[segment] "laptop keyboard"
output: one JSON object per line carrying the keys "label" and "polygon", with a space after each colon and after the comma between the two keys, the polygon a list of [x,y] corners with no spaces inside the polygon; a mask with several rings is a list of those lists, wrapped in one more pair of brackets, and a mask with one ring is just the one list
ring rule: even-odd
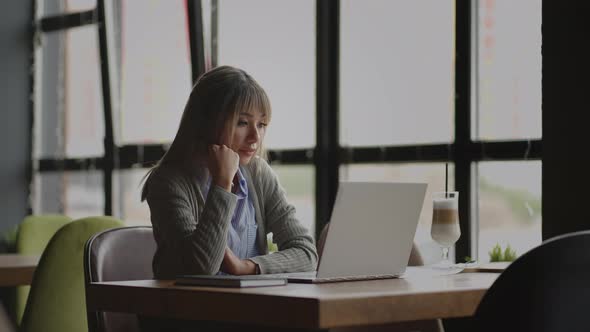
{"label": "laptop keyboard", "polygon": [[299,278],[315,278],[317,273],[316,271],[312,271],[308,272],[300,272],[286,273],[268,274],[260,275],[262,276],[266,276],[269,278],[290,278],[288,277],[294,278],[292,277]]}
{"label": "laptop keyboard", "polygon": [[333,277],[328,277],[320,278],[316,277],[316,270],[311,272],[306,272],[286,273],[274,274],[260,275],[269,278],[282,278],[293,279],[312,280],[316,283],[340,282],[343,281],[353,281],[366,280],[385,279],[398,278],[400,274],[389,274],[367,275],[355,276]]}
{"label": "laptop keyboard", "polygon": [[396,274],[380,274],[378,275],[366,275],[358,276],[336,277],[315,278],[315,282],[321,282],[319,283],[328,282],[352,281],[368,280],[383,279],[387,279],[396,278],[400,276]]}

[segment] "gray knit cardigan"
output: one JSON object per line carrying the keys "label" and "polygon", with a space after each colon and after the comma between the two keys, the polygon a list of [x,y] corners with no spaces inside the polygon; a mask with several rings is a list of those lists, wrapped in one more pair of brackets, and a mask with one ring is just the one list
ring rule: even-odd
{"label": "gray knit cardigan", "polygon": [[[154,276],[159,279],[169,279],[181,274],[214,274],[219,271],[227,244],[227,234],[237,201],[237,196],[215,185],[211,186],[205,202],[201,189],[208,179],[209,173],[205,167],[195,168],[191,171],[169,166],[159,166],[149,177],[146,184],[146,198],[150,209],[154,235],[158,246],[153,261]],[[287,202],[285,191],[280,185],[277,176],[268,164],[262,158],[255,157],[243,169],[255,210],[257,228],[257,243],[259,252],[264,254],[250,259],[260,266],[261,273],[279,273],[301,271],[311,271],[316,269],[317,253],[313,240],[308,231],[295,217],[295,208]],[[279,251],[268,255],[267,240],[266,234],[273,232],[273,242],[277,243]]]}

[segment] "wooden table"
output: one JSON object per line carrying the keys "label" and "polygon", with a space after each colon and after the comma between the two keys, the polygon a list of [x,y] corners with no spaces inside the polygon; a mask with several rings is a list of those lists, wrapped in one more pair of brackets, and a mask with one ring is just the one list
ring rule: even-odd
{"label": "wooden table", "polygon": [[447,276],[432,276],[412,274],[403,279],[345,282],[317,285],[293,284],[277,287],[244,288],[240,289],[184,286],[176,286],[172,280],[148,280],[92,283],[87,290],[87,305],[89,311],[100,311],[123,312],[170,318],[197,320],[202,319],[283,327],[316,328],[320,329],[336,327],[378,324],[440,318],[472,316],[483,295],[499,274],[495,273],[461,273]]}
{"label": "wooden table", "polygon": [[30,285],[40,257],[38,256],[25,256],[17,254],[0,254],[0,287],[16,286],[21,285]]}

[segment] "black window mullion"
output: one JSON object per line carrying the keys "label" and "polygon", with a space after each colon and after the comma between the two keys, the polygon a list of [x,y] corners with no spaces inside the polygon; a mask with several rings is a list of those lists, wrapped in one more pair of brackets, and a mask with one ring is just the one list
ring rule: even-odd
{"label": "black window mullion", "polygon": [[147,145],[126,145],[118,147],[117,152],[119,159],[119,169],[128,169],[136,167],[153,167],[162,157],[167,149],[167,145],[155,144],[151,144]]}
{"label": "black window mullion", "polygon": [[269,161],[274,165],[280,164],[287,165],[306,165],[313,164],[314,160],[314,149],[292,149],[290,150],[268,150],[269,157]]}
{"label": "black window mullion", "polygon": [[[452,161],[451,155],[461,155],[471,161],[496,160],[541,160],[542,140],[527,140],[525,141],[487,142],[466,142],[458,145],[450,144],[415,145],[407,146],[374,146],[347,148],[340,148],[341,161],[348,164],[357,163],[399,163],[422,162],[441,162]],[[454,154],[453,151],[459,151]]]}
{"label": "black window mullion", "polygon": [[[339,148],[339,158],[341,163],[350,164],[379,163],[410,163],[441,162],[454,161],[448,157],[453,154],[455,148],[446,144],[436,145],[396,146]],[[464,152],[472,162],[483,161],[541,160],[542,140],[532,140],[530,141],[491,142],[472,142]],[[167,149],[167,144],[131,144],[117,147],[115,153],[118,159],[117,169],[128,169],[136,167],[151,167],[163,156]],[[69,158],[62,159],[46,158],[39,159],[37,170],[41,172],[62,171],[76,171],[102,168],[104,157]],[[269,150],[269,159],[273,165],[308,165],[314,163],[314,148],[307,149]]]}
{"label": "black window mullion", "polygon": [[94,24],[98,22],[97,11],[94,9],[81,12],[71,13],[51,16],[45,17],[39,20],[37,24],[40,31],[45,32],[50,32],[62,30],[87,25]]}
{"label": "black window mullion", "polygon": [[464,257],[472,255],[472,243],[471,239],[472,227],[470,215],[472,202],[471,198],[472,192],[472,179],[471,164],[474,156],[468,152],[472,145],[471,136],[471,120],[470,116],[471,92],[471,1],[455,1],[455,8],[455,89],[455,141],[452,156],[455,166],[455,188],[459,193],[459,210],[460,226],[462,234],[455,246],[455,255],[456,261],[462,261]]}
{"label": "black window mullion", "polygon": [[97,0],[97,6],[98,20],[99,48],[101,67],[101,76],[103,99],[103,109],[105,126],[104,149],[105,153],[103,161],[104,183],[104,199],[105,203],[104,210],[104,215],[112,215],[113,171],[117,163],[116,149],[114,140],[112,116],[111,90],[109,70],[108,47],[106,25],[106,12],[104,0]]}
{"label": "black window mullion", "polygon": [[36,168],[40,173],[47,172],[77,171],[84,171],[96,169],[104,169],[104,157],[88,157],[86,158],[76,158],[54,159],[46,158],[38,160]]}
{"label": "black window mullion", "polygon": [[[35,134],[35,98],[29,98],[29,124],[28,129],[29,139],[27,143],[27,154],[28,154],[26,174],[26,184],[27,182],[26,194],[28,198],[26,204],[26,215],[33,215],[33,203],[31,199],[32,195],[32,191],[31,190],[33,182],[35,169],[34,168],[34,147],[33,138]],[[29,48],[31,63],[31,68],[36,68],[37,64],[36,62],[35,49],[36,32],[33,29],[29,30],[31,41],[29,44]],[[29,70],[29,90],[30,96],[35,96],[35,83],[36,85],[35,76],[35,70]],[[33,0],[29,17],[34,18],[37,10],[37,3]]]}
{"label": "black window mullion", "polygon": [[418,162],[448,161],[450,148],[448,144],[434,144],[432,145],[393,146],[374,146],[347,148],[340,148],[341,161],[348,164],[359,163],[395,163]]}
{"label": "black window mullion", "polygon": [[211,67],[217,67],[218,61],[218,35],[219,5],[218,0],[211,0],[211,37],[210,35],[211,41],[211,50],[210,54],[211,58]]}
{"label": "black window mullion", "polygon": [[317,91],[316,106],[317,118],[316,137],[317,141],[314,155],[316,172],[315,178],[316,186],[316,228],[315,232],[317,237],[329,219],[337,191],[339,176],[339,126],[338,117],[339,59],[339,0],[316,0],[316,25],[317,29],[316,44],[316,69]]}
{"label": "black window mullion", "polygon": [[510,141],[504,142],[489,142],[481,141],[471,142],[465,152],[469,155],[469,160],[474,161],[503,160],[541,160],[542,144],[542,140],[537,140]]}
{"label": "black window mullion", "polygon": [[201,0],[187,0],[187,10],[189,30],[190,50],[191,58],[192,80],[193,84],[195,83],[199,76],[205,72],[205,55],[203,33],[203,21]]}

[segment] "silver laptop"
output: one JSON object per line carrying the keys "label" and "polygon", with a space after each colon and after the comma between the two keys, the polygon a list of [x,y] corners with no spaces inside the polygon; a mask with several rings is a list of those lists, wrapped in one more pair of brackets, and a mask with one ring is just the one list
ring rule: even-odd
{"label": "silver laptop", "polygon": [[390,278],[398,277],[405,272],[410,254],[427,187],[426,183],[386,183],[364,182],[340,182],[323,251],[320,258],[317,272],[270,275],[286,277],[289,282],[313,283]]}

